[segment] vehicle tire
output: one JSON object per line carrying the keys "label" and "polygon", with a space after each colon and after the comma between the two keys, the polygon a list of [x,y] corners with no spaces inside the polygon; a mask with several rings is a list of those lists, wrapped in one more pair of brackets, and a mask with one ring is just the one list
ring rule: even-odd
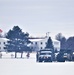
{"label": "vehicle tire", "polygon": [[42,62],[42,60],[39,60],[39,62]]}
{"label": "vehicle tire", "polygon": [[65,62],[65,60],[63,58],[62,60],[58,60],[58,62]]}
{"label": "vehicle tire", "polygon": [[48,61],[51,62],[52,62],[52,60]]}

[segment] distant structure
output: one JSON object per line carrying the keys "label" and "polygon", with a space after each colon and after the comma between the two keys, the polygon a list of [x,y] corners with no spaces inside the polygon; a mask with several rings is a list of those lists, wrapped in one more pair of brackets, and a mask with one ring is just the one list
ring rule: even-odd
{"label": "distant structure", "polygon": [[[27,46],[28,46],[34,51],[38,51],[45,48],[49,37],[49,32],[45,34],[47,35],[44,37],[31,37],[27,38],[33,43],[28,44]],[[7,51],[5,47],[5,43],[6,45],[8,40],[7,38],[0,38],[0,52],[3,51]],[[55,50],[59,51],[60,49],[60,42],[54,39],[52,39],[53,43],[54,49]]]}
{"label": "distant structure", "polygon": [[8,39],[4,38],[0,38],[0,52],[4,52],[7,51],[5,47],[5,44],[7,44]]}
{"label": "distant structure", "polygon": [[[28,39],[32,42],[31,46],[30,46],[33,51],[38,51],[45,48],[49,37],[49,32],[45,34],[47,35],[44,37],[32,38]],[[55,50],[59,51],[60,49],[60,42],[54,39],[52,39],[53,43],[54,49]]]}

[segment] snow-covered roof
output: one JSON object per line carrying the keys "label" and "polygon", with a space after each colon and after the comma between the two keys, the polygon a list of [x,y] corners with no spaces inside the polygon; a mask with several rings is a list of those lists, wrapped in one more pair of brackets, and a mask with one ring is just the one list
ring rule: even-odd
{"label": "snow-covered roof", "polygon": [[[35,42],[44,40],[46,39],[28,39],[32,42]],[[0,40],[5,40],[6,41],[10,39],[5,38],[0,38]],[[54,39],[51,40],[53,41],[60,42],[58,40]]]}
{"label": "snow-covered roof", "polygon": [[33,42],[36,41],[40,41],[44,39],[28,39]]}
{"label": "snow-covered roof", "polygon": [[0,40],[5,40],[6,41],[10,39],[5,38],[0,38]]}
{"label": "snow-covered roof", "polygon": [[[47,40],[47,38],[43,39],[28,39],[32,42],[36,42],[44,40]],[[54,39],[52,39],[52,41],[56,42],[60,42],[58,40]]]}

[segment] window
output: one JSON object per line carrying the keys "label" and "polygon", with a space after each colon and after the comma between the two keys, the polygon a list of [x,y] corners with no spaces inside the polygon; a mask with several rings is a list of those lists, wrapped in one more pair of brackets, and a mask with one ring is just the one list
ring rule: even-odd
{"label": "window", "polygon": [[33,44],[33,42],[30,43]]}
{"label": "window", "polygon": [[1,45],[1,41],[0,43]]}
{"label": "window", "polygon": [[5,49],[6,49],[6,47],[2,47]]}
{"label": "window", "polygon": [[29,47],[32,49],[33,49],[33,47]]}
{"label": "window", "polygon": [[5,45],[5,42],[4,43]]}
{"label": "window", "polygon": [[37,42],[34,43],[37,45]]}
{"label": "window", "polygon": [[42,47],[41,48],[42,50]]}
{"label": "window", "polygon": [[41,44],[43,44],[42,41]]}

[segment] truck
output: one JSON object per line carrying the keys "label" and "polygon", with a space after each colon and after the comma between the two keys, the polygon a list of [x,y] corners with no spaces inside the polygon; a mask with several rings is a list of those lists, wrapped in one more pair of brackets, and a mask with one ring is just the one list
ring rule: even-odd
{"label": "truck", "polygon": [[51,49],[44,49],[39,51],[38,51],[36,55],[36,61],[39,62],[52,62],[53,60],[53,50]]}
{"label": "truck", "polygon": [[60,50],[56,58],[57,60],[57,62],[63,62],[68,61],[72,61],[72,57],[73,53],[72,50],[68,50],[64,49],[66,50],[63,49],[61,50]]}

